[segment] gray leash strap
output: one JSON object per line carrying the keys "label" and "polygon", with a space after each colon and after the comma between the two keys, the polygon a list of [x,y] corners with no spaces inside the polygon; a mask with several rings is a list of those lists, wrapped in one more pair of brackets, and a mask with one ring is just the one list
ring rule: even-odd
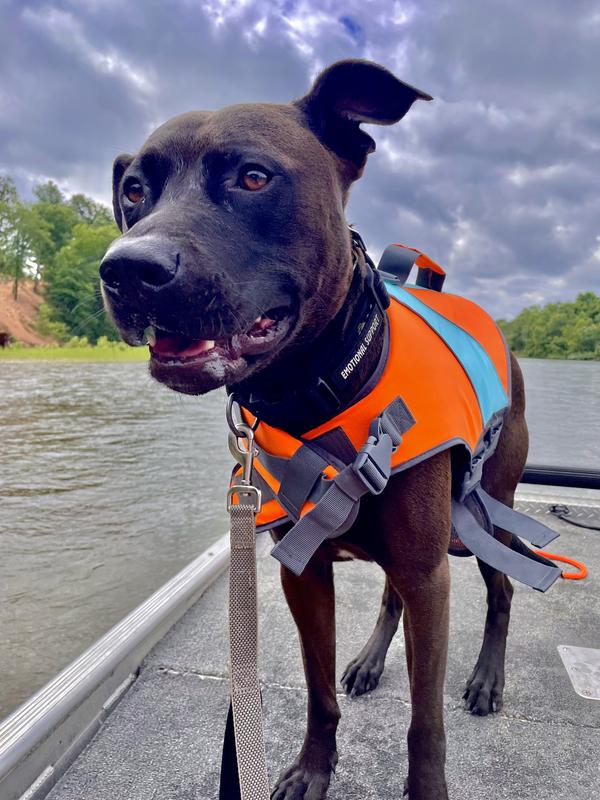
{"label": "gray leash strap", "polygon": [[[260,511],[261,493],[251,483],[252,464],[254,453],[254,437],[252,429],[242,423],[234,422],[232,415],[227,414],[232,430],[229,443],[231,452],[243,467],[242,478],[229,489],[227,497],[230,520],[230,539],[231,545],[229,599],[230,671],[230,691],[240,793],[242,800],[269,800],[270,796],[262,722],[262,707],[258,674],[258,624],[255,515]],[[247,449],[241,443],[242,436],[247,442]]]}
{"label": "gray leash strap", "polygon": [[258,636],[255,531],[255,506],[241,501],[230,509],[231,531],[231,553],[229,599],[230,662],[230,686],[240,791],[242,800],[266,800],[270,797],[262,723],[262,708],[257,666],[258,652]]}

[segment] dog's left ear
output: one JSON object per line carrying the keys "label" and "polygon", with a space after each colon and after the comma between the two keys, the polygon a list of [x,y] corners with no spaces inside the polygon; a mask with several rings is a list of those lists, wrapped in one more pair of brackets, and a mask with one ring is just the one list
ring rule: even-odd
{"label": "dog's left ear", "polygon": [[375,150],[375,142],[369,135],[360,129],[360,123],[373,123],[383,125],[391,125],[402,119],[416,99],[433,100],[431,96],[397,79],[390,71],[372,62],[361,60],[344,60],[333,64],[322,72],[316,79],[309,93],[294,103],[305,115],[311,129],[324,144],[341,158],[350,162],[356,169],[356,174],[351,179],[357,179],[363,170],[368,154]]}
{"label": "dog's left ear", "polygon": [[121,210],[120,200],[121,182],[124,174],[127,169],[134,160],[134,155],[122,154],[117,156],[113,163],[113,179],[112,183],[113,191],[113,209],[115,220],[122,233],[124,229],[124,223]]}

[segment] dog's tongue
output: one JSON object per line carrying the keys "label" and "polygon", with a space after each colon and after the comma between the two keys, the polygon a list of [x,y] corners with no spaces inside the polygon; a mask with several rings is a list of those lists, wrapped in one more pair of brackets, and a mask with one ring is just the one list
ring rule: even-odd
{"label": "dog's tongue", "polygon": [[194,342],[190,342],[180,337],[162,337],[154,342],[151,346],[152,353],[164,357],[174,356],[181,357],[192,357],[212,349],[215,344],[214,340],[201,340]]}
{"label": "dog's tongue", "polygon": [[[201,340],[193,341],[180,335],[164,335],[156,336],[153,328],[147,328],[145,334],[152,353],[158,357],[167,358],[192,358],[212,350],[215,346],[215,340]],[[241,340],[246,344],[262,340],[271,328],[276,324],[275,320],[265,316],[258,317],[249,331],[245,335],[237,334],[231,337],[227,342],[229,349],[234,352],[244,346]]]}

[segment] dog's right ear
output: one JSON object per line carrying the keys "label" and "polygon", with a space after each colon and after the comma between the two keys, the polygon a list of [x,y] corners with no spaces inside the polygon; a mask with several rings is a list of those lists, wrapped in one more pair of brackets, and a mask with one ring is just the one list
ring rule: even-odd
{"label": "dog's right ear", "polygon": [[431,96],[403,82],[382,66],[369,61],[349,59],[337,62],[325,69],[316,79],[309,93],[294,103],[304,114],[312,131],[330,150],[349,164],[351,181],[357,179],[363,170],[368,154],[375,150],[375,143],[369,135],[360,129],[360,123],[373,123],[383,125],[391,125],[401,120],[417,99],[432,100]]}
{"label": "dog's right ear", "polygon": [[121,183],[124,173],[134,159],[134,155],[124,154],[117,156],[113,163],[113,209],[115,220],[119,228],[123,233],[123,221],[120,203]]}

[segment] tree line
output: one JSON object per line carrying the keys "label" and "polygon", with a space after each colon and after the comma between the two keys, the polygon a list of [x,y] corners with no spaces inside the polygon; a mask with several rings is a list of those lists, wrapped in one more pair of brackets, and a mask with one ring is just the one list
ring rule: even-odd
{"label": "tree line", "polygon": [[75,194],[67,198],[52,180],[33,187],[34,200],[28,203],[20,198],[13,180],[7,176],[0,176],[0,277],[11,280],[13,297],[17,300],[20,285],[24,279],[32,279],[36,291],[40,292],[44,299],[39,311],[38,332],[64,342],[75,336],[85,337],[93,343],[103,336],[118,340],[118,335],[104,313],[99,288],[98,265],[109,244],[119,233],[108,208],[83,194]]}
{"label": "tree line", "polygon": [[526,357],[545,358],[600,359],[600,297],[591,291],[579,294],[575,301],[569,302],[551,303],[543,307],[534,306],[524,309],[513,321],[498,320],[512,350],[518,355]]}
{"label": "tree line", "polygon": [[[14,297],[18,297],[19,285],[26,278],[32,279],[37,290],[44,294],[38,321],[39,332],[64,342],[74,337],[85,337],[94,344],[101,336],[117,341],[118,335],[103,311],[99,289],[98,266],[108,246],[119,233],[108,208],[83,194],[75,194],[67,198],[53,181],[37,184],[33,189],[34,201],[21,201],[12,178],[0,176],[0,274],[12,280]],[[512,321],[498,320],[511,348],[520,356],[546,358],[575,358],[600,359],[600,297],[591,291],[579,295],[575,301],[549,304],[544,307],[533,306],[524,310]]]}

